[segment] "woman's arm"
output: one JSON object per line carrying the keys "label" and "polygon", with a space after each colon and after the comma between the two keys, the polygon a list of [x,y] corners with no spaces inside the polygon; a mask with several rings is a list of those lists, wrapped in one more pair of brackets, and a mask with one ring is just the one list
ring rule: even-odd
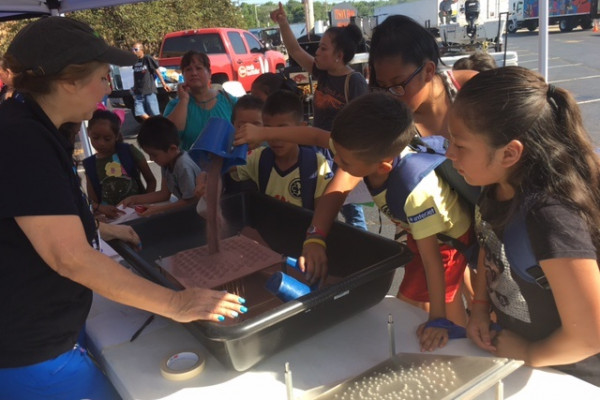
{"label": "woman's arm", "polygon": [[171,112],[167,115],[165,115],[169,120],[173,122],[179,131],[184,131],[186,126],[187,118],[187,111],[190,98],[189,90],[185,84],[179,84],[177,90],[178,102],[173,108]]}
{"label": "woman's arm", "polygon": [[252,147],[259,146],[263,141],[280,140],[301,145],[316,146],[329,149],[330,132],[319,128],[303,125],[284,127],[261,127],[251,124],[244,124],[241,128],[237,130],[235,134],[234,145],[239,145],[247,143]]}
{"label": "woman's arm", "polygon": [[297,41],[290,27],[285,11],[281,2],[279,2],[278,8],[270,13],[271,19],[275,22],[279,24],[281,35],[285,46],[288,52],[289,56],[293,58],[306,72],[311,72],[314,64],[314,57],[312,56],[301,47]]}
{"label": "woman's arm", "polygon": [[530,366],[537,367],[575,363],[600,352],[600,273],[596,260],[561,258],[541,261],[540,264],[549,283],[556,303],[561,320],[561,326],[547,338],[534,342],[530,342],[509,331],[503,330],[498,334],[495,354],[499,356],[522,359]]}
{"label": "woman's arm", "polygon": [[58,216],[36,216],[16,217],[15,220],[42,259],[58,274],[83,285],[103,296],[120,303],[138,308],[182,322],[187,322],[200,319],[219,320],[219,316],[234,317],[233,312],[241,312],[242,301],[238,296],[206,289],[188,289],[177,292],[153,283],[131,272],[103,254],[94,250],[88,243],[79,217],[74,215],[62,215]]}

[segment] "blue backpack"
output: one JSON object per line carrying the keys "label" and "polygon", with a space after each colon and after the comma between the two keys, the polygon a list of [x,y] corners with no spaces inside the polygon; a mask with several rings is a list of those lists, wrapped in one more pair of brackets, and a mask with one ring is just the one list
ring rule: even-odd
{"label": "blue backpack", "polygon": [[530,283],[534,283],[544,289],[550,289],[548,282],[534,253],[532,248],[527,230],[525,218],[527,208],[522,207],[513,217],[504,230],[502,240],[504,244],[505,254],[510,264],[511,269],[515,271],[521,278]]}
{"label": "blue backpack", "polygon": [[[300,146],[300,150],[298,160],[300,180],[302,207],[310,210],[314,210],[314,197],[318,175],[318,166],[317,155],[313,148]],[[271,172],[275,164],[275,156],[271,148],[267,147],[261,153],[259,161],[259,191],[264,194],[266,189]]]}
{"label": "blue backpack", "polygon": [[[445,156],[448,145],[448,140],[441,136],[430,136],[428,137],[415,137],[409,147],[415,151],[401,158],[397,167],[392,170],[388,180],[387,194],[388,198],[386,202],[391,213],[395,218],[405,221],[409,220],[404,211],[404,206],[409,195],[414,189],[431,171],[435,171],[458,195],[474,215],[474,210],[481,188],[469,185],[453,166],[451,161]],[[476,265],[478,246],[474,237],[471,241],[472,245],[468,246],[456,239],[443,234],[438,234],[438,239],[464,254],[471,265]],[[418,215],[410,218],[425,218],[427,215]]]}
{"label": "blue backpack", "polygon": [[[117,154],[122,165],[129,177],[137,182],[142,191],[144,187],[140,178],[140,173],[135,162],[131,148],[131,145],[126,143],[118,142],[116,145]],[[96,162],[96,155],[93,155],[84,159],[82,163],[86,174],[98,198],[99,204],[102,200],[102,188],[97,171]]]}
{"label": "blue backpack", "polygon": [[[394,199],[403,199],[403,201],[387,202],[389,208],[394,216],[407,220],[404,210],[404,205],[409,195],[419,182],[433,170],[450,186],[469,207],[473,215],[480,192],[480,187],[469,185],[453,166],[451,161],[445,157],[448,142],[444,137],[438,136],[416,137],[409,146],[416,151],[402,158],[398,167],[393,170],[388,185],[388,193],[392,194]],[[503,234],[503,241],[505,248],[505,252],[512,269],[522,278],[528,282],[537,284],[544,289],[549,289],[549,285],[533,252],[527,231],[525,220],[525,214],[522,209],[510,222],[506,227]],[[479,251],[479,246],[476,240],[472,240],[472,246],[467,246],[457,240],[446,235],[438,234],[438,239],[463,253],[471,265],[476,265]]]}

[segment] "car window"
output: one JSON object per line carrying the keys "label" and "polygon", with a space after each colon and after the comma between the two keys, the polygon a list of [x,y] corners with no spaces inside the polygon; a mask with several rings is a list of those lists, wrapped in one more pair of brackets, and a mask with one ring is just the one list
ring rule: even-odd
{"label": "car window", "polygon": [[246,54],[247,52],[245,45],[241,36],[239,32],[228,32],[227,34],[230,41],[234,50],[235,55],[236,54]]}
{"label": "car window", "polygon": [[214,54],[225,53],[225,49],[219,34],[215,33],[211,33],[209,34],[194,34],[167,38],[164,42],[162,50],[161,57],[165,58],[170,57],[180,57],[188,51],[193,50],[208,54]]}
{"label": "car window", "polygon": [[249,47],[251,53],[256,53],[261,51],[262,47],[260,43],[252,34],[248,33],[244,33],[244,36]]}

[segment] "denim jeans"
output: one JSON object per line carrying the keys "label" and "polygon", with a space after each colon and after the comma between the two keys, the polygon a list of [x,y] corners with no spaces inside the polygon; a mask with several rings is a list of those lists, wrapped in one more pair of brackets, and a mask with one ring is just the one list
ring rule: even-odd
{"label": "denim jeans", "polygon": [[39,399],[45,400],[72,399],[89,399],[116,400],[121,398],[110,382],[94,363],[85,350],[77,345],[71,350],[51,360],[28,366],[12,368],[0,368],[0,399],[22,400]]}
{"label": "denim jeans", "polygon": [[346,223],[355,227],[367,231],[367,227],[363,208],[360,204],[347,204],[342,207],[341,212],[344,218]]}
{"label": "denim jeans", "polygon": [[159,105],[156,93],[152,93],[146,95],[134,94],[134,110],[135,116],[141,116],[145,115],[152,116],[160,115]]}

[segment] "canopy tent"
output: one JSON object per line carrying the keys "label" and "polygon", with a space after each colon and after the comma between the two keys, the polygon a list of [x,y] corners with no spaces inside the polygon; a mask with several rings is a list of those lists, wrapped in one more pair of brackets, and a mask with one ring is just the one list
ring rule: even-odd
{"label": "canopy tent", "polygon": [[108,7],[125,4],[146,1],[148,0],[45,0],[0,0],[0,21],[28,18],[49,15],[57,15],[63,13],[81,10]]}

